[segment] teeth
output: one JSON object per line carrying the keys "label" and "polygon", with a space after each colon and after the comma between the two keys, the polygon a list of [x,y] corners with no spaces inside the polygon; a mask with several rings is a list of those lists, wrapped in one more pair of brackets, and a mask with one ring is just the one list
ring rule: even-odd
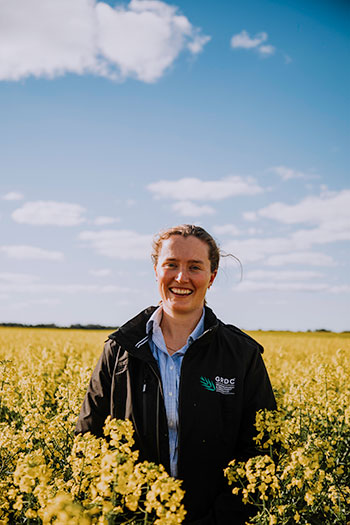
{"label": "teeth", "polygon": [[187,289],[175,288],[171,288],[171,292],[172,291],[177,294],[184,295],[188,295],[192,293],[192,291]]}

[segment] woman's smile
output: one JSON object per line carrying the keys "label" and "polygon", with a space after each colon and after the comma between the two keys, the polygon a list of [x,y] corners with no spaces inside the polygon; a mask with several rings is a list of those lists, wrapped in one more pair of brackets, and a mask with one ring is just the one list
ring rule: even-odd
{"label": "woman's smile", "polygon": [[184,296],[189,295],[193,293],[193,291],[189,289],[179,288],[172,287],[168,289],[173,293],[173,294],[178,295]]}

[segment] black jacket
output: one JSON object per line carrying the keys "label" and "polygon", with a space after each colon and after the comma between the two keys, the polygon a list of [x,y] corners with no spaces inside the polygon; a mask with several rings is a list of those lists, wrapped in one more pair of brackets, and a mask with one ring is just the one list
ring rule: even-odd
{"label": "black jacket", "polygon": [[[223,475],[223,470],[233,458],[245,460],[257,454],[252,439],[255,433],[254,423],[256,411],[262,408],[276,409],[272,388],[261,355],[263,349],[257,342],[234,326],[225,324],[218,320],[210,308],[205,308],[205,332],[189,346],[184,356],[181,371],[179,394],[179,430],[178,475],[186,492],[184,504],[188,512],[186,521],[200,525],[228,523],[237,525],[244,523],[247,513],[237,498],[232,495]],[[146,332],[146,323],[156,307],[150,307],[128,322],[110,336],[91,378],[76,427],[76,434],[89,431],[98,436],[102,435],[103,424],[107,416],[131,419],[134,425],[136,446],[140,451],[140,459],[162,463],[169,473],[169,453],[167,419],[163,399],[162,383],[158,367],[149,347]]]}

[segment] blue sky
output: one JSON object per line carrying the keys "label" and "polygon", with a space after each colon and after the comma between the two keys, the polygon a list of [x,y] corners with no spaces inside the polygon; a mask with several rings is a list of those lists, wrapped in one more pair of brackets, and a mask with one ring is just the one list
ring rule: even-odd
{"label": "blue sky", "polygon": [[350,263],[349,100],[349,9],[344,2],[287,0],[283,1],[181,1],[173,3],[143,0],[122,3],[75,0],[1,0],[0,12],[3,28],[0,34],[0,176],[0,321],[48,324],[95,323],[118,325],[159,299],[149,254],[152,236],[162,228],[186,222],[200,224],[213,234],[224,251],[240,258],[244,271],[241,281],[239,267],[227,258],[214,285],[208,294],[208,303],[223,320],[246,329],[316,329],[349,330]]}

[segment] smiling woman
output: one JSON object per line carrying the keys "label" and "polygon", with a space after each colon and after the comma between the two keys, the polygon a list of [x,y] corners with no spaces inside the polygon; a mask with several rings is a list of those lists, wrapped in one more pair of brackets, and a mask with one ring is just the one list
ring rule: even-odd
{"label": "smiling woman", "polygon": [[254,444],[256,412],[260,409],[275,409],[275,401],[270,382],[261,355],[263,349],[258,343],[234,326],[222,323],[205,303],[206,290],[213,284],[219,267],[220,251],[213,237],[200,226],[182,225],[161,232],[154,238],[152,258],[161,300],[158,307],[149,307],[109,336],[102,354],[92,376],[76,427],[76,433],[91,432],[98,436],[103,436],[103,425],[107,416],[131,420],[134,424],[136,445],[140,452],[140,459],[161,463],[173,476],[182,480],[185,491],[186,522],[198,525],[243,524],[251,512],[233,496],[223,475],[223,470],[232,458],[245,460],[257,453]]}

